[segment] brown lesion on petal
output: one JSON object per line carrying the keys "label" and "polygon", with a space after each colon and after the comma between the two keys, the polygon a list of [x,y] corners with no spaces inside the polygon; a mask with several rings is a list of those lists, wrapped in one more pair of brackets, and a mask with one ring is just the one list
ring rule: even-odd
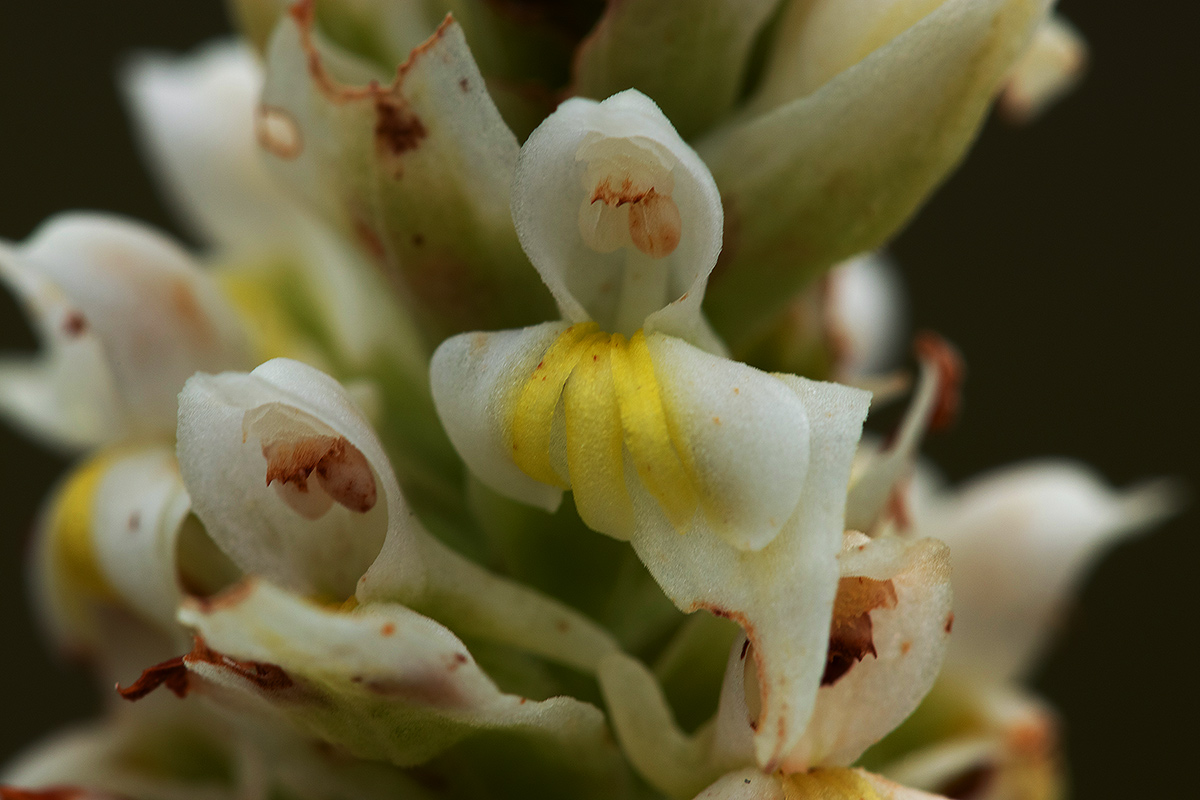
{"label": "brown lesion on petal", "polygon": [[661,192],[653,186],[643,188],[638,186],[629,178],[624,178],[616,188],[610,179],[605,178],[596,185],[588,203],[602,202],[610,208],[628,207],[628,227],[631,240],[640,251],[654,258],[661,258],[671,254],[678,247],[682,230],[682,220],[677,205],[669,193]]}
{"label": "brown lesion on petal", "polygon": [[[282,439],[262,443],[262,454],[267,461],[266,482],[271,485],[277,482],[296,494],[305,495],[311,491],[310,478],[315,475],[319,486],[332,500],[356,513],[365,513],[373,508],[377,501],[377,488],[371,468],[365,456],[345,438],[317,434],[312,436]],[[289,503],[296,507],[298,501],[285,495]],[[303,511],[310,507],[306,502]]]}
{"label": "brown lesion on petal", "polygon": [[130,701],[137,701],[164,685],[179,698],[187,697],[190,686],[190,675],[184,662],[184,656],[179,656],[150,667],[144,670],[141,675],[134,683],[127,687],[116,686],[116,690],[123,699]]}
{"label": "brown lesion on petal", "polygon": [[263,692],[277,692],[292,688],[294,683],[290,676],[280,667],[271,663],[235,659],[211,649],[202,637],[197,634],[191,653],[176,657],[147,668],[135,682],[127,687],[116,686],[116,690],[124,700],[137,701],[164,685],[179,698],[185,698],[193,687],[193,674],[189,667],[201,663],[216,666],[252,683]]}
{"label": "brown lesion on petal", "polygon": [[868,655],[878,657],[873,638],[873,629],[870,612],[878,608],[894,608],[898,601],[893,582],[889,580],[882,581],[864,577],[845,577],[840,580],[835,602],[825,669],[821,681],[822,686],[832,686]]}
{"label": "brown lesion on petal", "polygon": [[[364,86],[350,86],[342,83],[329,73],[313,35],[316,19],[314,0],[303,0],[290,7],[289,13],[298,27],[302,47],[305,53],[308,72],[315,86],[327,100],[339,105],[356,101],[370,100],[374,103],[376,120],[375,131],[376,151],[382,157],[394,158],[414,149],[428,134],[426,127],[417,115],[412,112],[403,94],[400,90],[407,72],[443,37],[454,19],[448,14],[431,37],[413,49],[406,60],[397,67],[395,79],[390,85],[385,86],[374,80]],[[396,177],[401,175],[397,168]]]}
{"label": "brown lesion on petal", "polygon": [[397,157],[417,148],[421,141],[428,136],[428,131],[419,117],[412,112],[399,96],[380,92],[374,97],[376,121],[374,132],[377,151],[382,156]]}

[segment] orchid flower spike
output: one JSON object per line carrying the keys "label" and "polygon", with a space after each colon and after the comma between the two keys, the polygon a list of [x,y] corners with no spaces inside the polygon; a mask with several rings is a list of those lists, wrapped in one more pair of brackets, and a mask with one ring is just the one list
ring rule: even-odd
{"label": "orchid flower spike", "polygon": [[685,613],[705,609],[737,620],[756,644],[761,692],[793,701],[770,704],[756,744],[762,764],[776,763],[802,732],[821,670],[828,616],[834,597],[846,485],[870,395],[855,389],[765,373],[726,359],[700,313],[700,303],[721,245],[722,215],[718,192],[707,169],[651,101],[632,89],[601,102],[569,99],[530,136],[517,163],[512,212],[523,247],[558,303],[564,320],[513,331],[462,334],[445,341],[433,357],[431,377],[435,403],[452,442],[480,480],[503,495],[553,511],[568,488],[581,517],[591,528],[630,543],[672,601]]}

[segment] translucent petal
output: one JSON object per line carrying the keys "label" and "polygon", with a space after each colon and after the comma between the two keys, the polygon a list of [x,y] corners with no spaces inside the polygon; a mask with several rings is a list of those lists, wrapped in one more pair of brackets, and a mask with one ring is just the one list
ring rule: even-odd
{"label": "translucent petal", "polygon": [[735,351],[749,344],[801,288],[823,270],[841,260],[879,246],[899,228],[959,160],[978,129],[998,87],[1044,15],[1047,0],[946,0],[933,12],[809,94],[751,99],[751,111],[696,143],[697,149],[716,177],[725,206],[727,236],[721,264],[706,307],[715,327]]}
{"label": "translucent petal", "polygon": [[135,223],[107,215],[75,213],[51,218],[20,246],[0,244],[0,276],[25,304],[42,340],[43,352],[32,360],[6,359],[0,366],[0,405],[21,424],[65,446],[82,447],[135,435],[168,435],[174,428],[177,392],[195,370],[243,367],[247,356],[241,324],[214,286],[180,247],[160,234]]}
{"label": "translucent petal", "polygon": [[1179,510],[1179,487],[1167,482],[1152,482],[1121,491],[1114,490],[1091,469],[1073,462],[1043,461],[1015,465],[978,478],[954,492],[945,492],[930,503],[926,519],[916,521],[921,533],[941,539],[952,547],[955,588],[955,634],[947,665],[959,673],[1001,681],[1018,678],[1031,667],[1082,576],[1100,554],[1124,536],[1143,531]]}
{"label": "translucent petal", "polygon": [[512,214],[522,246],[559,304],[564,319],[574,323],[595,320],[605,330],[629,336],[643,327],[711,347],[711,336],[699,314],[706,282],[721,246],[722,220],[720,197],[706,166],[678,135],[653,101],[632,89],[599,103],[579,98],[566,101],[534,131],[522,149],[513,188]]}

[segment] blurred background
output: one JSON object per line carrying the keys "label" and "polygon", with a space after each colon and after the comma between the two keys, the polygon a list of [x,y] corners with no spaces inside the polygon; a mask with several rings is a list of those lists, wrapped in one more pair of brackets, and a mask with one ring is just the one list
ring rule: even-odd
{"label": "blurred background", "polygon": [[[938,330],[961,347],[969,368],[960,425],[930,441],[926,452],[955,482],[990,467],[1035,456],[1070,456],[1094,465],[1119,487],[1156,474],[1181,476],[1195,495],[1200,485],[1200,429],[1195,412],[1200,331],[1198,62],[1194,39],[1200,18],[1196,3],[1168,1],[1135,5],[1064,0],[1059,7],[1088,37],[1093,65],[1084,85],[1034,125],[1017,129],[992,119],[969,159],[890,248],[906,275],[913,327]],[[1185,514],[1145,537],[1118,546],[1090,576],[1034,684],[1062,711],[1076,798],[1182,797],[1199,740],[1200,683],[1195,677],[1200,514],[1194,501]],[[117,89],[115,73],[129,52],[150,48],[181,52],[230,29],[219,0],[86,2],[4,0],[0,19],[0,239],[22,240],[46,217],[62,209],[101,209],[126,214],[177,233],[138,157]],[[82,672],[55,660],[42,645],[28,606],[23,567],[28,532],[42,496],[67,462],[0,428],[0,763],[33,739],[96,710],[99,700]],[[0,296],[0,340],[6,350],[34,348],[13,300]]]}

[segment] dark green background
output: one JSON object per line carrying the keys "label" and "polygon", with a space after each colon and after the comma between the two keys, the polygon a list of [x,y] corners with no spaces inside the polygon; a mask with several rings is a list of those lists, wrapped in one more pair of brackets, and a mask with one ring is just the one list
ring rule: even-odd
{"label": "dark green background", "polygon": [[[928,453],[955,478],[1033,455],[1068,455],[1095,464],[1117,484],[1168,473],[1199,487],[1195,370],[1198,362],[1197,196],[1197,10],[1192,2],[1126,3],[1069,0],[1061,5],[1092,42],[1093,68],[1082,89],[1030,129],[1013,129],[992,121],[968,162],[893,246],[911,289],[914,325],[941,331],[960,346],[969,364],[964,416],[956,429],[931,441]],[[115,87],[114,72],[126,53],[139,48],[184,49],[228,29],[219,2],[3,0],[0,10],[0,237],[20,240],[48,215],[66,208],[108,209],[173,229],[134,150]],[[1095,572],[1036,684],[1064,713],[1076,795],[1081,798],[1184,797],[1195,789],[1184,771],[1194,763],[1200,714],[1194,654],[1197,619],[1198,514],[1192,510],[1151,536],[1119,546]],[[22,576],[23,551],[33,513],[48,484],[64,464],[0,427],[0,486],[4,500],[0,547],[0,758],[93,706],[84,676],[54,662],[40,644],[30,618]],[[7,300],[0,308],[0,335],[7,344],[28,336]]]}

